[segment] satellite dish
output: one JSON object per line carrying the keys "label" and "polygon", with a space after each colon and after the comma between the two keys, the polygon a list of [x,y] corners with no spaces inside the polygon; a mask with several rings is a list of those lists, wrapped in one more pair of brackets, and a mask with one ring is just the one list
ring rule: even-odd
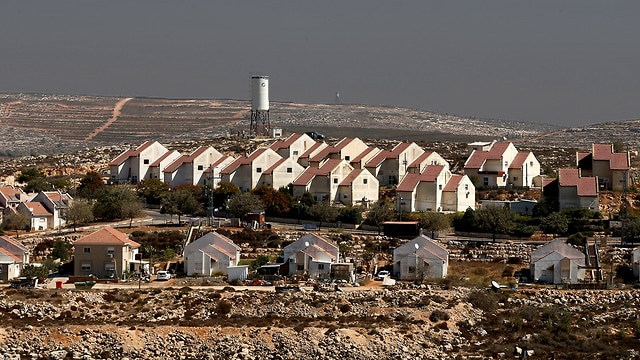
{"label": "satellite dish", "polygon": [[491,286],[494,291],[496,291],[500,289],[500,285],[495,281],[491,281]]}
{"label": "satellite dish", "polygon": [[307,240],[305,243],[305,247],[311,246],[310,245],[310,244]]}
{"label": "satellite dish", "polygon": [[416,250],[418,250],[420,246],[419,245],[418,243],[414,243],[414,246]]}

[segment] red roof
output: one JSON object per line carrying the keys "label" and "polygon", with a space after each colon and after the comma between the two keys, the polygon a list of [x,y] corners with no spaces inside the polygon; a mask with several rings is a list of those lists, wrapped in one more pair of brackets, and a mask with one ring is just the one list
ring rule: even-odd
{"label": "red roof", "polygon": [[16,188],[12,186],[0,186],[0,193],[8,200],[19,201],[19,195],[24,194],[25,194],[20,188]]}
{"label": "red roof", "polygon": [[270,175],[275,169],[276,168],[286,161],[289,158],[281,158],[273,165],[269,168],[264,171],[263,174],[266,175]]}
{"label": "red roof", "polygon": [[183,155],[178,158],[167,167],[164,171],[166,173],[172,173],[178,169],[182,165],[188,163],[192,163],[197,157],[201,155],[209,149],[206,145],[198,148],[188,155]]}
{"label": "red roof", "polygon": [[270,147],[272,150],[276,151],[280,149],[289,147],[290,146],[297,140],[303,136],[303,134],[294,133],[286,139],[284,140],[279,140],[273,143]]}
{"label": "red roof", "polygon": [[320,142],[316,142],[308,149],[302,155],[301,153],[300,158],[307,158],[320,147],[324,145],[326,146],[326,143]]}
{"label": "red roof", "polygon": [[444,187],[443,192],[455,192],[463,177],[462,175],[454,174]]}
{"label": "red roof", "polygon": [[240,157],[226,167],[220,172],[223,174],[231,174],[241,166],[244,165],[248,165],[252,163],[257,157],[264,153],[268,149],[264,148],[259,148],[254,151],[248,156],[244,156]]}
{"label": "red roof", "polygon": [[334,146],[327,146],[314,155],[313,156],[310,160],[311,161],[321,161],[332,153],[337,153],[341,150]]}
{"label": "red roof", "polygon": [[315,177],[315,176],[320,174],[321,173],[319,168],[311,167],[309,167],[304,170],[302,174],[301,174],[296,178],[292,184],[294,185],[301,186],[299,185],[305,186],[309,184]]}
{"label": "red roof", "polygon": [[421,182],[434,182],[444,169],[444,165],[430,165],[425,168],[421,174],[410,173],[406,174],[398,185],[396,190],[403,192],[409,192],[414,190],[417,185]]}
{"label": "red roof", "polygon": [[560,182],[560,186],[576,186],[580,177],[579,174],[579,170],[577,169],[559,169],[558,172],[558,177]]}
{"label": "red roof", "polygon": [[591,155],[591,153],[585,152],[577,152],[577,158],[578,162],[584,159],[590,155]]}
{"label": "red roof", "polygon": [[161,157],[160,156],[157,160],[150,164],[150,167],[156,167],[160,165],[160,163],[170,155],[174,153],[179,153],[175,150],[171,150],[173,151],[169,151],[165,152]]}
{"label": "red roof", "polygon": [[124,152],[111,162],[108,164],[111,166],[116,166],[121,164],[126,160],[131,157],[135,157],[139,155],[140,153],[141,152],[151,146],[154,142],[150,141],[147,141],[134,150],[135,149],[131,149]]}
{"label": "red roof", "polygon": [[615,154],[611,154],[611,156],[609,160],[610,162],[610,169],[613,170],[628,170],[629,168],[627,153],[613,153]]}
{"label": "red roof", "polygon": [[558,171],[559,185],[565,187],[577,187],[577,192],[578,196],[597,196],[597,182],[596,177],[580,177],[579,169],[561,169]]}
{"label": "red roof", "polygon": [[48,216],[52,215],[44,206],[42,203],[38,202],[26,202],[24,205],[29,209],[30,213],[34,216]]}
{"label": "red roof", "polygon": [[16,240],[10,237],[5,235],[6,236],[0,236],[0,240],[1,239],[25,251],[28,249],[23,245],[23,244]]}
{"label": "red roof", "polygon": [[21,263],[22,261],[22,259],[14,254],[10,252],[6,249],[0,248],[0,253],[2,253],[14,260],[16,262]]}
{"label": "red roof", "polygon": [[129,239],[128,235],[116,230],[109,226],[106,226],[101,229],[90,234],[84,237],[79,239],[72,244],[77,245],[112,245],[123,246],[129,244],[134,248],[141,246],[136,242]]}
{"label": "red roof", "polygon": [[530,152],[518,152],[518,153],[513,160],[509,167],[511,169],[521,169],[528,156],[532,153]]}
{"label": "red roof", "polygon": [[375,150],[377,150],[377,148],[371,147],[367,147],[367,149],[362,152],[350,161],[352,163],[360,162],[364,157]]}
{"label": "red roof", "polygon": [[344,186],[348,186],[364,171],[368,171],[364,169],[356,169],[352,171],[351,171],[339,185],[341,186],[346,185]]}
{"label": "red roof", "polygon": [[356,140],[356,138],[347,138],[345,137],[337,143],[336,143],[334,147],[338,150],[340,150],[342,149],[352,142]]}
{"label": "red roof", "polygon": [[415,168],[419,167],[421,163],[434,153],[430,151],[426,151],[423,153],[414,160],[408,167],[409,168]]}
{"label": "red roof", "polygon": [[209,173],[213,170],[210,169],[213,169],[221,164],[225,161],[232,157],[224,155],[221,157],[213,163],[206,169],[205,168],[204,173]]}
{"label": "red roof", "polygon": [[384,150],[380,152],[366,163],[364,167],[376,167],[381,165],[385,160],[389,158],[393,158],[392,153],[392,151],[388,150]]}
{"label": "red roof", "polygon": [[612,153],[613,154],[614,153],[612,144],[594,144],[592,145],[593,155],[593,160],[609,160]]}
{"label": "red roof", "polygon": [[488,158],[488,152],[484,151],[480,151],[476,150],[471,155],[465,164],[464,168],[469,169],[480,169]]}
{"label": "red roof", "polygon": [[487,155],[487,159],[494,160],[500,160],[504,153],[511,143],[507,142],[495,142],[491,147]]}

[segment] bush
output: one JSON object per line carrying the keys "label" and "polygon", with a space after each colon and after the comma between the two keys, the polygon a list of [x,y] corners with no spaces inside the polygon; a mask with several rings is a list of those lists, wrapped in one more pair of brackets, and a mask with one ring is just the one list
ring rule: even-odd
{"label": "bush", "polygon": [[344,303],[346,304],[342,304],[339,308],[342,313],[346,313],[350,311],[351,311],[351,305],[348,303]]}
{"label": "bush", "polygon": [[486,312],[491,311],[496,307],[497,300],[494,294],[481,290],[475,290],[470,292],[468,296],[467,301],[471,303],[475,307]]}
{"label": "bush", "polygon": [[450,315],[446,312],[441,310],[434,310],[429,317],[430,321],[435,322],[441,321],[446,321],[450,319]]}
{"label": "bush", "polygon": [[220,300],[218,303],[217,307],[217,311],[219,314],[223,314],[225,315],[230,313],[232,309],[232,304],[230,301],[226,300]]}
{"label": "bush", "polygon": [[506,266],[503,271],[502,273],[502,277],[513,277],[515,269],[511,266]]}

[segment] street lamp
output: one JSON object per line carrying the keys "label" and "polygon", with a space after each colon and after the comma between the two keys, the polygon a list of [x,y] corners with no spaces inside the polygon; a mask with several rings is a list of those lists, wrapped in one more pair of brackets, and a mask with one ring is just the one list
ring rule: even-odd
{"label": "street lamp", "polygon": [[399,212],[399,221],[402,221],[402,205],[403,197],[401,196],[399,196],[399,204],[398,208]]}
{"label": "street lamp", "polygon": [[417,251],[418,251],[420,246],[419,245],[418,243],[414,243],[414,247],[415,249],[414,253],[415,263],[415,272],[414,272],[416,282],[418,279],[418,262]]}

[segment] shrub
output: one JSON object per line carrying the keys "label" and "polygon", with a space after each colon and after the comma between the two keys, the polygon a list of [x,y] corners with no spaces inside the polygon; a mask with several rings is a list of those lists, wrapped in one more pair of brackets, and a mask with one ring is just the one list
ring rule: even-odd
{"label": "shrub", "polygon": [[442,321],[440,320],[446,321],[450,319],[450,315],[446,312],[441,310],[434,310],[431,314],[429,318],[430,321],[435,322]]}
{"label": "shrub", "polygon": [[496,306],[497,300],[494,294],[481,290],[475,290],[470,292],[468,296],[467,301],[471,303],[475,307],[481,310],[486,311],[492,311]]}
{"label": "shrub", "polygon": [[342,313],[346,313],[350,311],[351,311],[351,305],[348,303],[344,303],[346,304],[342,304],[339,308]]}
{"label": "shrub", "polygon": [[220,300],[218,303],[217,308],[217,312],[225,315],[230,313],[232,308],[232,304],[230,301],[226,300]]}
{"label": "shrub", "polygon": [[502,277],[513,277],[515,269],[511,266],[506,266],[503,271],[502,273]]}

